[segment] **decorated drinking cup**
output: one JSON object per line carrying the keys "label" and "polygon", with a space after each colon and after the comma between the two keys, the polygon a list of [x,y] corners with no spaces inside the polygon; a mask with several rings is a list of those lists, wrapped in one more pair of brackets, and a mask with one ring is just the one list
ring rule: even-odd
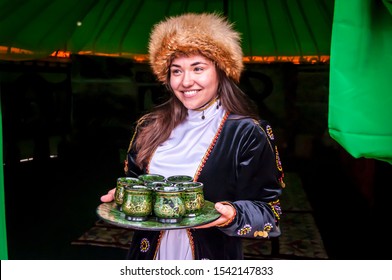
{"label": "decorated drinking cup", "polygon": [[149,215],[151,215],[153,206],[152,199],[152,191],[149,187],[142,185],[132,185],[134,186],[129,186],[125,188],[125,192],[124,199],[122,206],[122,210],[125,215],[125,218],[130,221],[143,221],[148,219]]}
{"label": "decorated drinking cup", "polygon": [[186,182],[192,182],[193,180],[194,179],[190,176],[186,175],[175,175],[167,177],[166,181],[174,185],[174,184]]}
{"label": "decorated drinking cup", "polygon": [[158,221],[162,223],[171,223],[169,224],[177,223],[181,221],[185,212],[185,206],[183,201],[182,194],[183,188],[171,186],[169,187],[159,187],[155,188],[155,202],[153,207],[155,216],[156,216]]}
{"label": "decorated drinking cup", "polygon": [[114,199],[118,210],[122,211],[122,206],[124,198],[125,191],[125,187],[135,185],[140,185],[144,182],[137,178],[131,177],[119,177],[120,178],[117,178],[116,190],[115,188]]}
{"label": "decorated drinking cup", "polygon": [[143,181],[144,185],[147,185],[148,183],[160,181],[158,182],[164,182],[166,178],[162,175],[158,174],[141,174],[143,175],[139,175],[138,178],[139,179]]}
{"label": "decorated drinking cup", "polygon": [[185,212],[184,216],[187,217],[195,217],[200,214],[204,206],[205,202],[203,188],[203,183],[199,182],[185,182],[181,183],[177,183],[175,186],[179,188],[183,188],[182,197],[184,202],[185,208]]}

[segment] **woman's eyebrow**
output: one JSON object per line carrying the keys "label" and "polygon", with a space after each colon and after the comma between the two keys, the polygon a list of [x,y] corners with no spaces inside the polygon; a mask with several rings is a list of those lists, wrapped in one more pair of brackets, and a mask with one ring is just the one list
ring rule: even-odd
{"label": "woman's eyebrow", "polygon": [[[208,64],[204,62],[200,62],[198,61],[193,63],[192,62],[191,66],[195,66],[201,64],[207,65]],[[170,68],[171,67],[177,67],[181,68],[181,66],[176,64],[171,64]]]}
{"label": "woman's eyebrow", "polygon": [[207,63],[205,62],[200,62],[199,61],[192,63],[191,66],[200,65],[198,64],[203,64],[207,65]]}

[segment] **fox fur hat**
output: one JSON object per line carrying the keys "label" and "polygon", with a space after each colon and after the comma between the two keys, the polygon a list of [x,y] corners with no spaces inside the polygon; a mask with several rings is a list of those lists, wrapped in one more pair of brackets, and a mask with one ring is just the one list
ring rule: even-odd
{"label": "fox fur hat", "polygon": [[243,55],[240,42],[241,41],[240,34],[232,28],[232,24],[227,21],[224,17],[214,13],[203,13],[199,14],[193,13],[188,13],[178,16],[170,17],[158,23],[154,26],[150,35],[149,46],[149,57],[151,66],[154,73],[161,82],[166,83],[168,73],[171,61],[179,54],[200,54],[214,61],[219,68],[225,72],[228,77],[238,83],[243,69]]}

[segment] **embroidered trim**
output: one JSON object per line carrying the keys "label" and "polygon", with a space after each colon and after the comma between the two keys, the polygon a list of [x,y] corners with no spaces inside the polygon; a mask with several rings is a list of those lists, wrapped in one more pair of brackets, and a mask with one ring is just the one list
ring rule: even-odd
{"label": "embroidered trim", "polygon": [[254,237],[258,237],[259,236],[265,238],[269,237],[268,236],[268,232],[264,231],[255,231],[254,233]]}
{"label": "embroidered trim", "polygon": [[279,178],[279,182],[280,182],[282,188],[285,188],[286,186],[285,182],[283,180],[283,176],[284,178],[283,173],[281,178]]}
{"label": "embroidered trim", "polygon": [[259,237],[267,238],[269,235],[269,233],[273,227],[274,226],[270,223],[266,223],[264,226],[263,230],[261,231],[255,231],[254,233],[254,237],[261,236]]}
{"label": "embroidered trim", "polygon": [[266,223],[264,226],[264,229],[263,230],[267,232],[270,232],[273,227],[274,226],[270,223]]}
{"label": "embroidered trim", "polygon": [[284,174],[282,165],[280,157],[278,150],[278,148],[275,144],[271,143],[270,139],[273,140],[275,140],[274,133],[273,135],[272,127],[269,125],[266,126],[267,131],[266,132],[262,126],[261,126],[260,122],[254,119],[253,118],[254,123],[267,135],[267,140],[269,144],[271,149],[275,154],[275,158],[277,169],[281,172],[281,176],[279,179],[280,184],[282,188],[285,188],[285,184],[283,180]]}
{"label": "embroidered trim", "polygon": [[282,172],[283,171],[282,164],[280,158],[280,157],[277,146],[275,146],[275,152],[276,162],[278,170]]}
{"label": "embroidered trim", "polygon": [[164,232],[165,231],[161,230],[159,235],[155,251],[153,259],[155,260],[159,249],[160,247],[161,239]]}
{"label": "embroidered trim", "polygon": [[144,121],[143,119],[139,119],[139,120],[136,125],[135,128],[135,130],[130,141],[129,148],[128,146],[128,151],[126,152],[129,152],[130,151],[133,144],[133,142],[136,136],[138,129],[139,125]]}
{"label": "embroidered trim", "polygon": [[193,260],[197,259],[195,257],[195,249],[193,237],[192,232],[191,234],[190,229],[187,229],[187,233],[189,240],[192,253]]}
{"label": "embroidered trim", "polygon": [[254,119],[252,119],[255,124],[260,128],[267,137],[267,140],[272,151],[274,152],[274,149],[272,144],[269,138],[269,135],[268,134],[261,125],[260,122]]}
{"label": "embroidered trim", "polygon": [[140,243],[140,251],[144,253],[147,253],[145,252],[149,251],[150,247],[150,243],[148,239],[147,238],[143,238]]}
{"label": "embroidered trim", "polygon": [[275,138],[272,130],[272,127],[269,125],[267,125],[266,128],[268,137],[272,140],[276,139]]}
{"label": "embroidered trim", "polygon": [[196,182],[201,173],[202,170],[213,149],[222,130],[223,126],[227,119],[229,115],[229,112],[226,112],[223,118],[215,135],[211,143],[203,157],[197,169],[194,177],[194,181]]}
{"label": "embroidered trim", "polygon": [[[195,248],[193,238],[192,232],[191,234],[190,229],[186,229],[187,233],[190,243],[191,250],[192,252],[192,256],[195,261]],[[156,249],[154,254],[154,258],[152,259],[156,259],[157,254],[160,247],[161,240],[164,232],[165,231],[161,230],[158,239]]]}
{"label": "embroidered trim", "polygon": [[[138,121],[136,125],[135,130],[130,141],[129,147],[128,148],[127,153],[129,153],[131,149],[135,138],[137,133],[138,127],[141,122],[142,121]],[[128,166],[128,159],[127,157],[124,161],[124,168],[123,168],[125,173],[126,175],[129,169]]]}
{"label": "embroidered trim", "polygon": [[274,214],[278,221],[279,219],[280,221],[280,216],[282,213],[280,205],[280,203],[279,199],[277,200],[272,202],[268,202],[268,204],[271,208],[271,210],[272,210]]}
{"label": "embroidered trim", "polygon": [[243,225],[245,226],[237,231],[237,235],[241,235],[239,236],[245,235],[251,232],[252,228],[249,224],[245,224],[247,225]]}

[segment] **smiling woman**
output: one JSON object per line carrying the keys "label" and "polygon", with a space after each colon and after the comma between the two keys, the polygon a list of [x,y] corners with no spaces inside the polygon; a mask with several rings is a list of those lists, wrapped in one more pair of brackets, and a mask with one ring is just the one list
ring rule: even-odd
{"label": "smiling woman", "polygon": [[[169,18],[156,24],[151,33],[149,44],[150,61],[153,72],[162,83],[168,87],[170,94],[169,99],[141,117],[137,123],[129,148],[125,162],[125,175],[134,177],[144,173],[160,174],[167,178],[177,174],[181,174],[192,177],[194,182],[202,182],[205,199],[211,202],[220,216],[212,221],[192,228],[174,228],[157,231],[153,229],[136,231],[128,255],[129,259],[244,259],[240,236],[258,239],[280,236],[279,221],[281,212],[279,198],[284,187],[282,167],[272,130],[268,123],[258,117],[257,109],[249,98],[237,85],[243,68],[242,53],[239,34],[225,18],[214,13],[187,13],[182,15]],[[110,190],[107,195],[101,197],[102,202],[112,202],[114,190]]]}
{"label": "smiling woman", "polygon": [[[0,1],[0,60],[26,60],[46,58],[52,54],[57,58],[69,58],[71,54],[81,54],[115,56],[120,56],[138,61],[148,61],[147,48],[149,31],[155,23],[167,17],[189,12],[219,12],[236,25],[238,31],[242,33],[241,39],[244,55],[241,61],[259,63],[284,62],[305,63],[328,62],[329,56],[334,0],[261,1],[207,0],[164,1],[146,0],[132,1],[110,0],[58,0],[10,1]],[[225,87],[231,82],[223,80],[220,86]],[[222,74],[218,68],[218,75]],[[0,129],[0,141],[2,137]],[[229,106],[230,102],[224,105]]]}

